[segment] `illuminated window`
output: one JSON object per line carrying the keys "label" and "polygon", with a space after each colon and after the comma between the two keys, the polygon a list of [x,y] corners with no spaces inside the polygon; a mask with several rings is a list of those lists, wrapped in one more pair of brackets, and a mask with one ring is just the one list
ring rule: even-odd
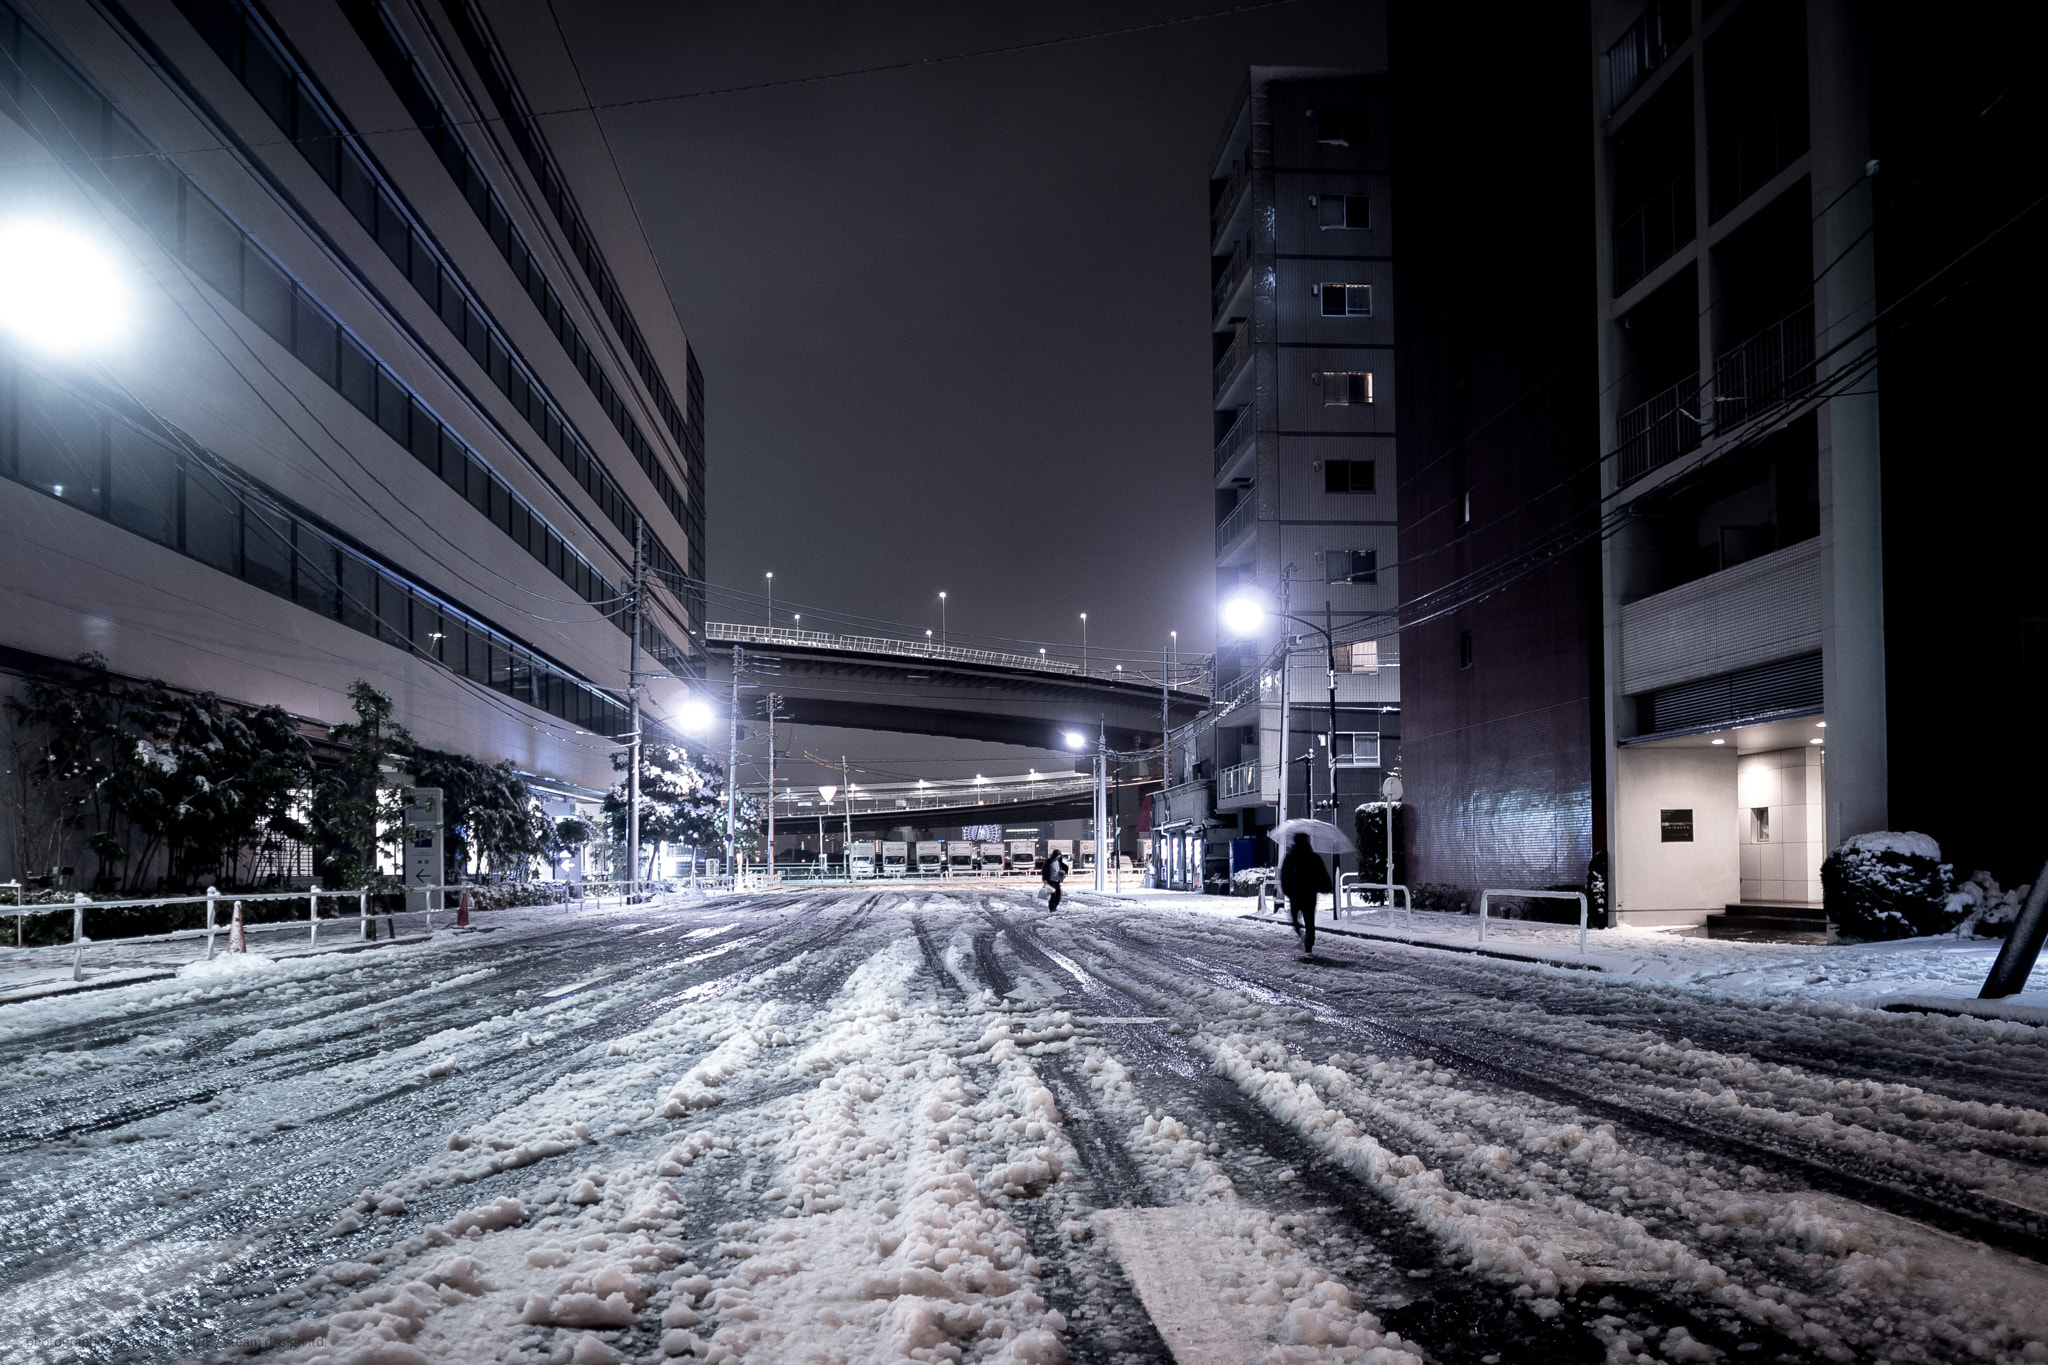
{"label": "illuminated window", "polygon": [[1322,372],[1315,377],[1325,405],[1366,405],[1373,403],[1373,375],[1369,372]]}
{"label": "illuminated window", "polygon": [[1316,289],[1321,301],[1321,313],[1325,316],[1370,316],[1372,312],[1371,285],[1334,282],[1323,282]]}
{"label": "illuminated window", "polygon": [[1326,579],[1331,583],[1371,584],[1376,582],[1376,551],[1352,551],[1330,550],[1325,553]]}
{"label": "illuminated window", "polygon": [[1335,647],[1337,671],[1351,673],[1377,673],[1379,666],[1378,642],[1373,640],[1340,644]]}

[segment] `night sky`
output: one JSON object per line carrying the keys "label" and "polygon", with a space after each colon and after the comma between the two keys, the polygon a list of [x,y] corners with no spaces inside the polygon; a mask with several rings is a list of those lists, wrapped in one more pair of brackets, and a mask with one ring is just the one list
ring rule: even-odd
{"label": "night sky", "polygon": [[[1250,64],[1379,66],[1350,3],[1293,0],[1224,17],[1044,48],[776,89],[681,100],[605,112],[603,124],[707,377],[709,578],[751,595],[773,569],[780,625],[794,606],[937,628],[937,591],[948,590],[951,632],[1079,644],[1078,612],[1088,611],[1091,646],[1154,653],[1174,627],[1187,654],[1212,646],[1207,168]],[[555,10],[595,103],[788,79],[1066,37],[1234,7],[1228,3],[853,4],[556,3]],[[714,590],[712,618],[762,621],[762,606]]]}

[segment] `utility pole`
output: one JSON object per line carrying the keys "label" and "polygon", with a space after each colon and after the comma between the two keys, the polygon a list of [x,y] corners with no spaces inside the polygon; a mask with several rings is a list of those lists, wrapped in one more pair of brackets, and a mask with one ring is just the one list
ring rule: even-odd
{"label": "utility pole", "polygon": [[1285,624],[1290,595],[1290,577],[1292,569],[1290,564],[1282,569],[1280,578],[1281,618],[1283,622],[1280,656],[1280,692],[1277,823],[1284,823],[1288,817],[1290,776],[1289,763],[1290,736],[1289,732],[1290,668],[1292,638]]}
{"label": "utility pole", "polygon": [[852,874],[851,855],[851,795],[850,772],[846,757],[842,754],[842,789],[844,820],[844,828],[842,844],[842,857],[846,865],[847,876],[851,879]]}
{"label": "utility pole", "polygon": [[744,666],[742,647],[735,645],[732,652],[731,665],[731,700],[729,710],[729,750],[726,777],[726,843],[728,886],[734,890],[738,887],[738,868],[736,844],[736,806],[738,705],[741,673]]}
{"label": "utility pole", "polygon": [[1101,893],[1107,889],[1105,863],[1108,833],[1106,725],[1099,721],[1097,750],[1095,756],[1093,815],[1096,854],[1094,862],[1094,890]]}
{"label": "utility pole", "polygon": [[[1332,632],[1333,614],[1330,603],[1326,598],[1324,630],[1327,654],[1328,710],[1329,785],[1332,814],[1331,823],[1336,824],[1338,758],[1335,743],[1337,731],[1337,710],[1336,667]],[[1341,855],[1333,854],[1333,859],[1340,861]]]}
{"label": "utility pole", "polygon": [[767,816],[767,883],[770,887],[777,885],[775,853],[775,722],[780,696],[772,692],[767,695],[768,775]]}
{"label": "utility pole", "polygon": [[632,600],[632,625],[629,652],[629,693],[632,715],[632,731],[628,821],[629,897],[637,897],[640,874],[639,853],[640,817],[640,778],[642,762],[642,726],[638,661],[642,620],[644,540],[644,521],[636,520],[634,550]]}
{"label": "utility pole", "polygon": [[1162,734],[1161,757],[1161,794],[1172,784],[1170,757],[1170,672],[1171,666],[1170,647],[1162,647]]}
{"label": "utility pole", "polygon": [[1088,669],[1087,613],[1083,612],[1080,616],[1082,643],[1081,671],[1085,675]]}

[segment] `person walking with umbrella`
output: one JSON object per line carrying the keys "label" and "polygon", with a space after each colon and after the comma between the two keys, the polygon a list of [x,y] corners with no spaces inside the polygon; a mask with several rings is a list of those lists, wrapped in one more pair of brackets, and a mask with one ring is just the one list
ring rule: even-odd
{"label": "person walking with umbrella", "polygon": [[1268,837],[1287,850],[1280,866],[1280,890],[1288,902],[1289,916],[1306,953],[1313,955],[1315,935],[1315,913],[1318,895],[1335,891],[1331,873],[1320,855],[1321,848],[1336,856],[1352,845],[1340,829],[1328,821],[1295,818],[1275,827]]}

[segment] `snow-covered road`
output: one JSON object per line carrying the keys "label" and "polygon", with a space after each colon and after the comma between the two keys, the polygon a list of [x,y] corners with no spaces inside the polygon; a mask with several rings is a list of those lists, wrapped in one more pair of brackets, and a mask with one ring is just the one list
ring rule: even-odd
{"label": "snow-covered road", "polygon": [[2048,1361],[2048,1031],[2025,1024],[1874,1011],[1839,1002],[1752,998],[1335,937],[1304,961],[1284,928],[1077,895],[1055,916],[1020,891],[907,888],[700,899],[584,915],[507,916],[489,930],[371,952],[228,964],[159,982],[0,1007],[0,1336],[9,1360],[171,1361],[250,1353],[275,1361],[413,1365],[423,1361],[1315,1361]]}

